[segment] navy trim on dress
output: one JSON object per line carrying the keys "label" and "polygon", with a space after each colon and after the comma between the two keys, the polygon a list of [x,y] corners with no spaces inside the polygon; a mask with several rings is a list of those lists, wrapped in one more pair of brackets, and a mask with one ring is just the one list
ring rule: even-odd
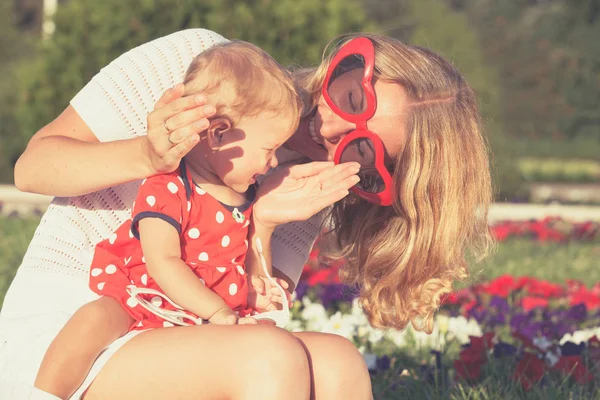
{"label": "navy trim on dress", "polygon": [[[256,183],[249,186],[247,191],[244,194],[246,201],[242,205],[238,206],[232,206],[219,201],[215,197],[215,200],[219,202],[222,206],[228,210],[233,212],[237,208],[239,212],[244,212],[250,207],[251,207],[255,200],[258,185]],[[195,182],[192,183],[201,189],[203,188]]]}
{"label": "navy trim on dress", "polygon": [[138,214],[133,218],[131,225],[131,231],[133,235],[136,239],[140,240],[138,227],[138,223],[141,219],[148,218],[158,218],[170,224],[175,227],[179,235],[181,235],[181,224],[171,217],[167,215],[161,213],[150,211],[146,211]]}
{"label": "navy trim on dress", "polygon": [[180,177],[182,178],[186,194],[186,200],[188,200],[189,201],[192,195],[192,191],[190,181],[188,177],[187,168],[183,158],[182,160],[181,158],[180,167]]}

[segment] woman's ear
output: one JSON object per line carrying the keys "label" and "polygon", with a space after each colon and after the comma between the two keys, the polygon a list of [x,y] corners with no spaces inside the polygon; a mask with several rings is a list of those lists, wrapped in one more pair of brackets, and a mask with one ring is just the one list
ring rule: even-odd
{"label": "woman's ear", "polygon": [[211,150],[216,150],[221,147],[224,142],[223,136],[225,132],[229,130],[232,126],[231,122],[229,118],[223,117],[217,117],[212,119],[206,133],[208,144]]}

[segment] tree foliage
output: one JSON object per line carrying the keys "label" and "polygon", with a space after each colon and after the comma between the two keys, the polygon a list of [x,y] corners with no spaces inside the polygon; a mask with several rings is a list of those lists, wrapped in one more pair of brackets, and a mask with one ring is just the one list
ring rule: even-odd
{"label": "tree foliage", "polygon": [[292,63],[306,65],[317,63],[327,42],[338,34],[369,28],[362,7],[353,0],[252,0],[248,1],[236,0],[79,0],[68,2],[60,6],[55,16],[56,30],[52,38],[43,43],[37,62],[22,71],[21,104],[19,116],[23,135],[28,137],[42,126],[58,115],[75,93],[82,87],[105,65],[121,54],[138,45],[179,30],[196,27],[211,29],[231,39],[241,39],[249,41],[261,47],[285,65]]}
{"label": "tree foliage", "polygon": [[600,35],[600,0],[565,0],[537,1],[517,0],[508,2],[501,0],[471,0],[466,7],[483,40],[487,60],[498,67],[503,88],[503,115],[508,132],[515,137],[525,137],[542,139],[577,140],[587,139],[591,144],[600,142],[600,47],[597,42]]}
{"label": "tree foliage", "polygon": [[11,0],[0,0],[0,182],[12,181],[12,167],[24,145],[18,133],[18,125],[15,117],[18,89],[15,72],[17,60],[29,59],[31,45],[31,38],[19,32],[16,27],[16,20]]}

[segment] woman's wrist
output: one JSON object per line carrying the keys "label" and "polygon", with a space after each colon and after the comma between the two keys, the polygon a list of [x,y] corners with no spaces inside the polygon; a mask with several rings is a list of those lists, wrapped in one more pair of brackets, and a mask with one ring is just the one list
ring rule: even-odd
{"label": "woman's wrist", "polygon": [[139,151],[137,152],[138,158],[136,163],[139,167],[140,172],[142,179],[155,175],[159,172],[155,169],[152,157],[152,153],[151,144],[147,136],[142,136],[135,139],[135,140],[139,140]]}

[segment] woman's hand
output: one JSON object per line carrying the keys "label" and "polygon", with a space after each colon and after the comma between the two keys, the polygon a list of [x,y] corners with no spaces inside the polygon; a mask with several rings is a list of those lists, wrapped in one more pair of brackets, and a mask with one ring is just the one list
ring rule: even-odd
{"label": "woman's hand", "polygon": [[208,118],[215,114],[216,110],[214,106],[206,104],[206,97],[199,94],[182,97],[186,89],[182,83],[166,91],[156,104],[153,111],[147,117],[148,132],[143,147],[150,171],[150,175],[172,172],[179,166],[180,161],[199,141],[201,132],[208,128],[209,124]]}
{"label": "woman's hand", "polygon": [[360,168],[359,163],[347,163],[336,165],[330,162],[312,162],[310,163],[280,168],[264,179],[259,188],[256,202],[253,209],[254,221],[266,227],[272,227],[289,222],[306,220],[315,214],[345,197],[352,186],[359,182],[357,174]]}
{"label": "woman's hand", "polygon": [[282,299],[280,292],[277,287],[270,282],[266,277],[259,275],[252,275],[248,274],[248,305],[260,313],[281,309],[281,307],[284,301],[291,303],[291,294],[286,290],[289,286],[288,283],[281,279],[274,278],[277,283],[283,288],[286,294],[286,299]]}

